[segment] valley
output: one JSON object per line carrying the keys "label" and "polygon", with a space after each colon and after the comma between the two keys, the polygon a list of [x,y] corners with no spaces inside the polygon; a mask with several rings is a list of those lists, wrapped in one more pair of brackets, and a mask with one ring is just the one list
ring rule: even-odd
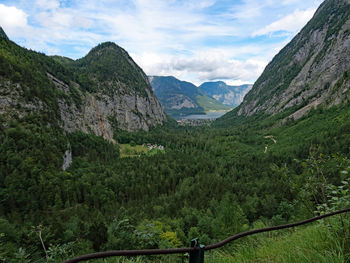
{"label": "valley", "polygon": [[[235,234],[254,229],[291,223],[349,207],[350,201],[350,2],[346,0],[325,0],[302,30],[271,60],[254,85],[231,86],[222,81],[208,81],[198,86],[171,76],[147,76],[125,49],[112,42],[104,42],[94,47],[81,58],[72,59],[61,56],[50,56],[22,47],[11,40],[0,26],[0,262],[19,263],[58,263],[77,256],[100,251],[188,247],[191,240],[197,237],[203,245],[215,243]],[[222,248],[205,253],[205,263],[246,262],[350,262],[350,213],[329,218],[304,226],[242,238]],[[184,262],[186,255],[161,255],[135,258],[110,258],[93,261],[99,263]],[[208,65],[195,62],[189,66],[207,70]],[[181,65],[188,61],[179,59]]]}

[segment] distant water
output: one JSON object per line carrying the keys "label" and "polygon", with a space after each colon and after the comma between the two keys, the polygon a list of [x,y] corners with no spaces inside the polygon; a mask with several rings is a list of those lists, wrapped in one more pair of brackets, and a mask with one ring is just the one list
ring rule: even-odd
{"label": "distant water", "polygon": [[206,114],[195,114],[181,117],[181,119],[187,119],[191,120],[202,119],[214,119],[218,118],[222,116],[228,112],[222,111],[218,111],[220,112],[209,112]]}

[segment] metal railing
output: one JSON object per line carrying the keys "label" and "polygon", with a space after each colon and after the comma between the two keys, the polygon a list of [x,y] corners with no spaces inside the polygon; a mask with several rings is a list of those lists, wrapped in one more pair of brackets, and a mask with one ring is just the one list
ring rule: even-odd
{"label": "metal railing", "polygon": [[61,263],[75,263],[87,260],[96,259],[119,256],[132,256],[153,255],[176,254],[180,254],[189,253],[189,263],[204,263],[204,252],[222,247],[227,244],[233,241],[243,237],[259,233],[279,230],[298,226],[306,224],[328,217],[348,212],[350,212],[350,208],[348,208],[319,216],[301,221],[294,223],[271,227],[252,230],[235,235],[228,238],[217,243],[205,246],[198,243],[198,239],[193,239],[191,242],[191,247],[182,248],[160,249],[127,250],[112,251],[100,252],[79,256],[75,258],[67,260]]}

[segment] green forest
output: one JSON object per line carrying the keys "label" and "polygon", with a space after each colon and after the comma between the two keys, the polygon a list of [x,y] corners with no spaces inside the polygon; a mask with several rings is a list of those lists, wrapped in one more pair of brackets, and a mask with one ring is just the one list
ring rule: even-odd
{"label": "green forest", "polygon": [[[121,131],[115,132],[115,140],[121,144],[141,145],[145,143],[164,145],[165,150],[157,153],[121,158],[118,144],[112,144],[99,137],[78,132],[69,134],[67,140],[60,128],[47,127],[39,115],[29,115],[24,118],[11,121],[8,128],[1,128],[0,167],[1,174],[0,187],[0,259],[5,262],[59,262],[72,257],[96,251],[148,248],[188,247],[191,239],[198,237],[201,244],[211,244],[236,233],[261,227],[272,226],[296,221],[349,206],[350,138],[350,107],[343,105],[329,109],[316,109],[300,120],[276,125],[283,116],[276,116],[225,127],[220,122],[214,123],[209,127],[184,127],[168,126],[156,128],[149,132],[130,133]],[[349,258],[349,216],[342,215],[304,227],[251,237],[240,240],[220,250],[208,253],[207,262],[260,262],[267,262],[267,258],[272,258],[278,262],[346,262]],[[61,171],[62,155],[68,142],[72,147],[73,162],[67,171]],[[130,262],[182,262],[180,256],[138,258]],[[286,252],[292,253],[300,245],[301,249],[296,256]],[[116,258],[101,262],[125,262]]]}

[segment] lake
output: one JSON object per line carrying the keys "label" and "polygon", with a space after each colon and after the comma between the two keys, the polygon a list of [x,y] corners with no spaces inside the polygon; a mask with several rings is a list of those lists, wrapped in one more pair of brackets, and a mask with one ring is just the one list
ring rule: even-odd
{"label": "lake", "polygon": [[228,112],[224,111],[217,111],[215,112],[209,112],[206,114],[195,114],[181,117],[181,119],[187,119],[191,120],[200,119],[214,119],[218,118],[222,116],[226,113]]}

